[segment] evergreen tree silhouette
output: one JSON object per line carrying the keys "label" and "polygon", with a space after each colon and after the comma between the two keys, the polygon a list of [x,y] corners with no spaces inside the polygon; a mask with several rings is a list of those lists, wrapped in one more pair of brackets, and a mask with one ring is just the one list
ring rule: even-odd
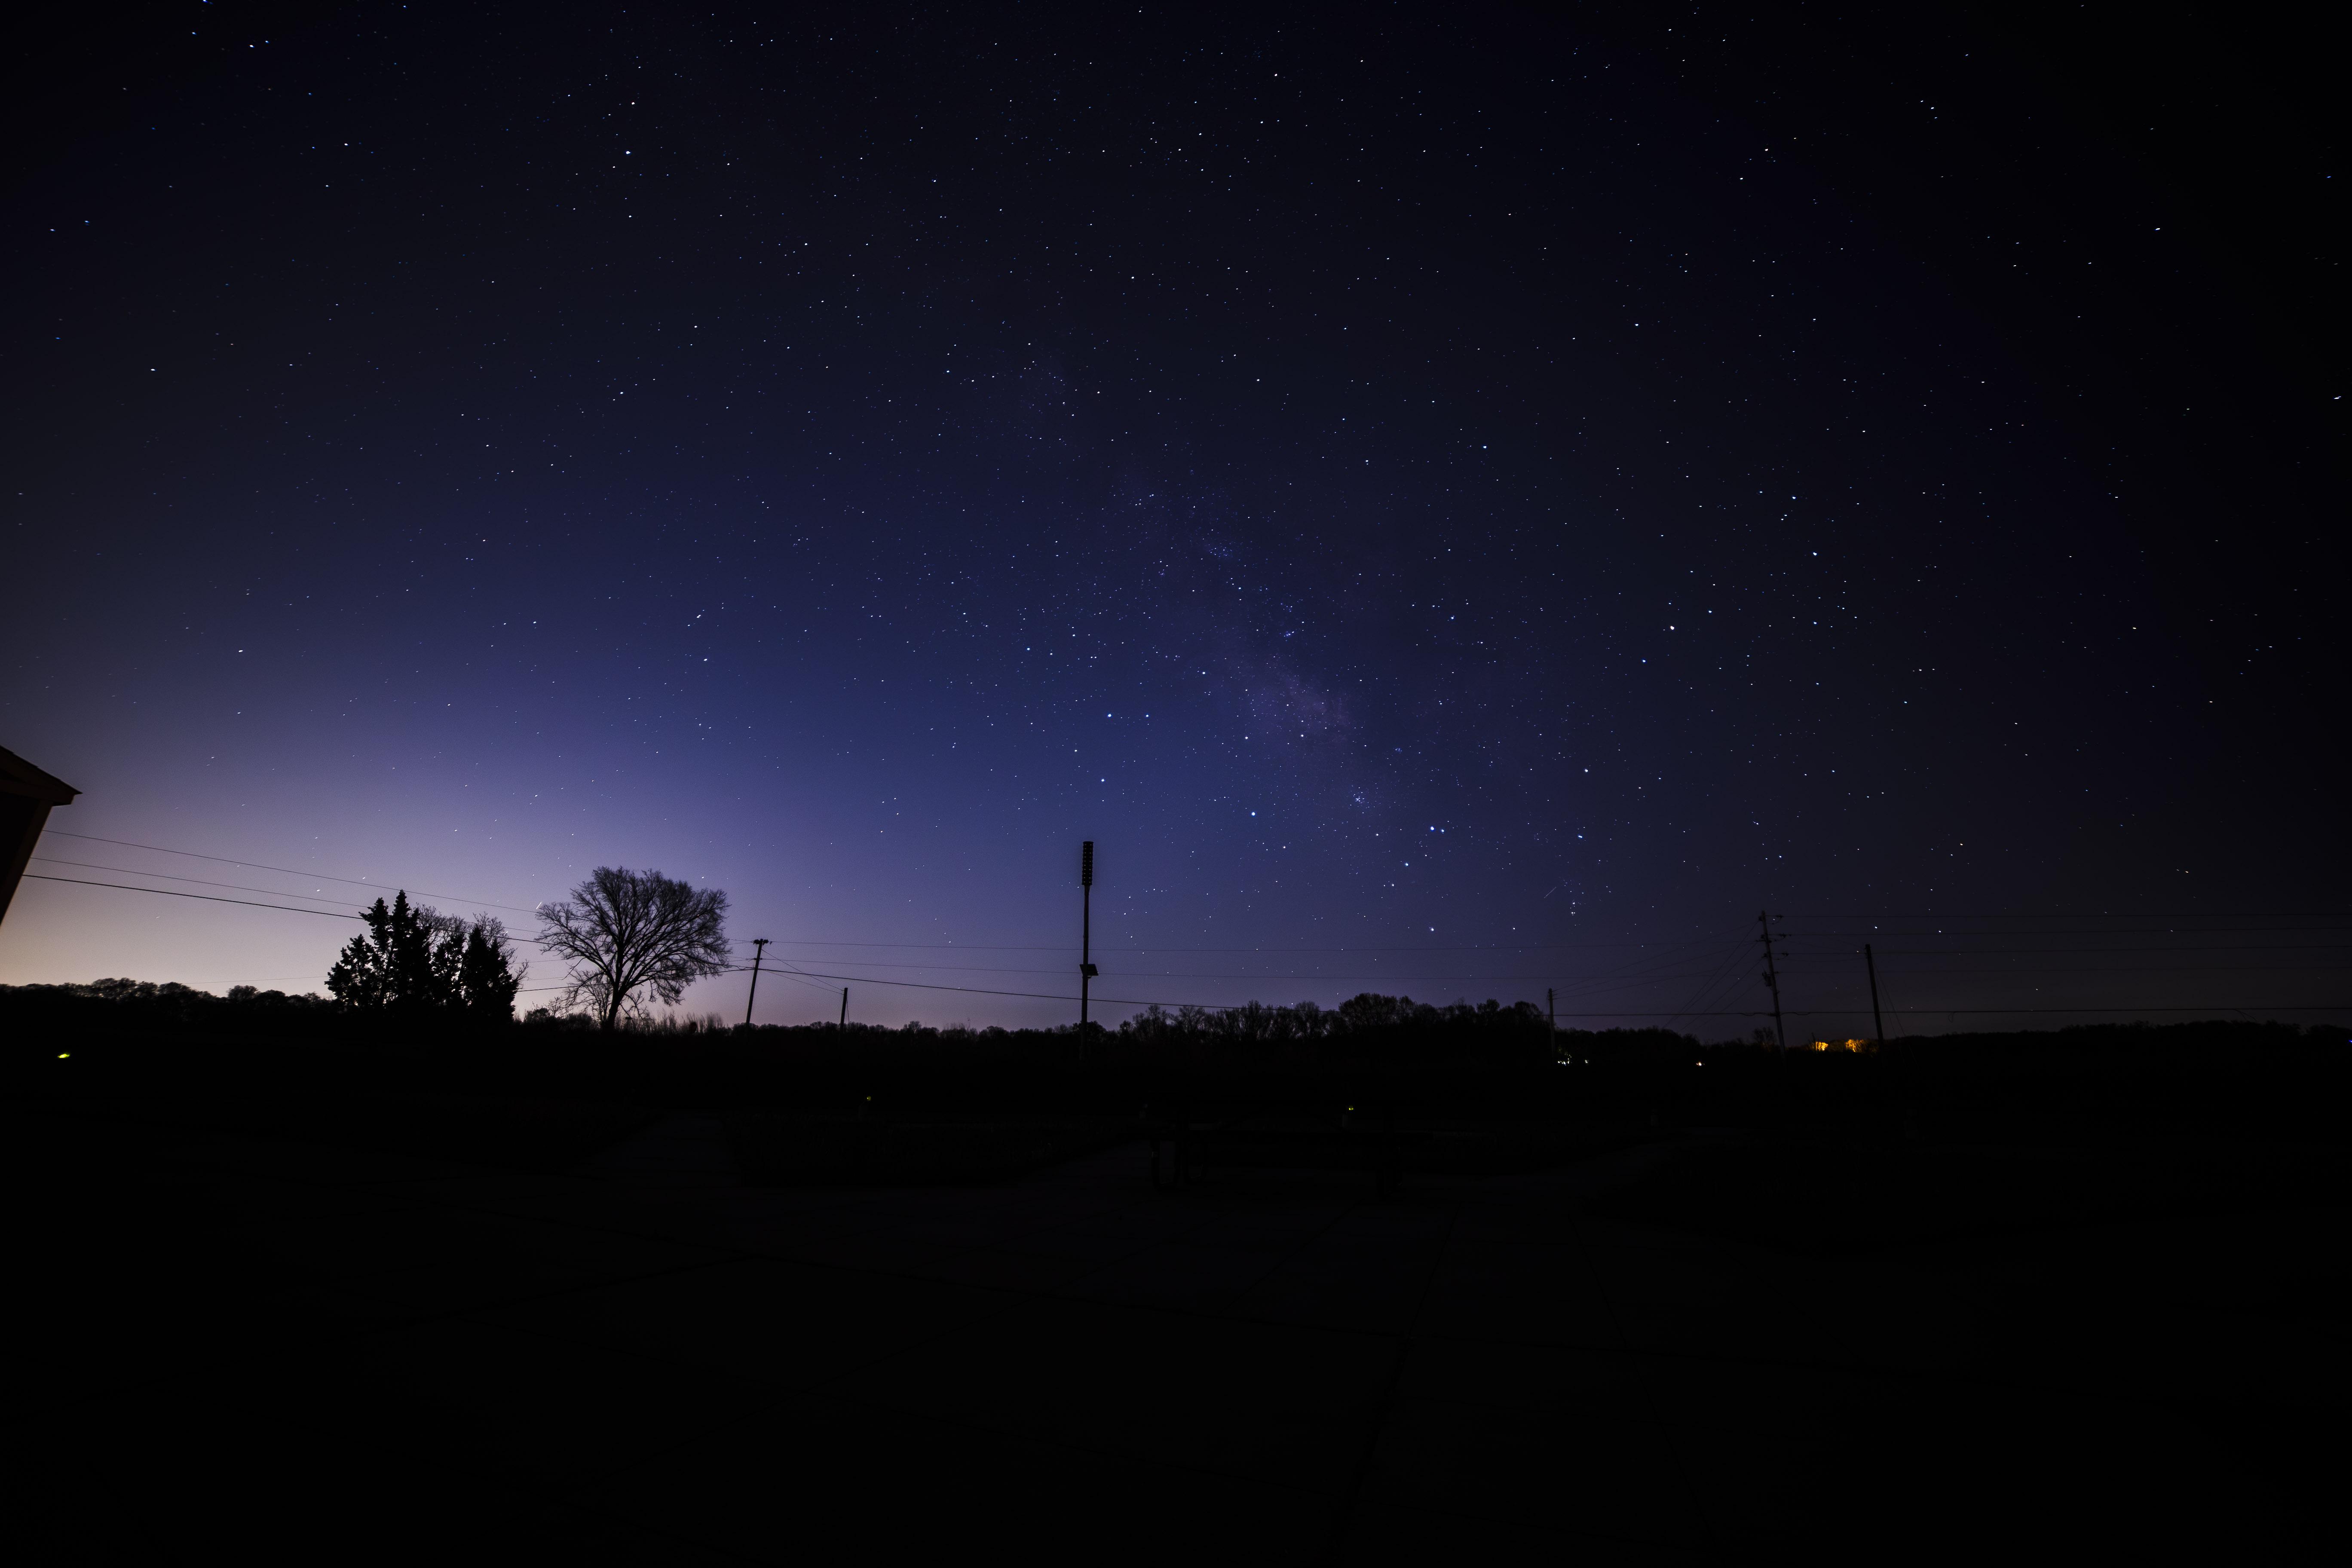
{"label": "evergreen tree silhouette", "polygon": [[329,992],[349,1009],[411,1018],[456,1012],[480,1023],[509,1022],[522,976],[514,971],[501,922],[485,916],[469,922],[423,906],[410,906],[403,889],[388,907],[381,898],[361,913],[368,931],[352,940],[331,968],[326,981]]}

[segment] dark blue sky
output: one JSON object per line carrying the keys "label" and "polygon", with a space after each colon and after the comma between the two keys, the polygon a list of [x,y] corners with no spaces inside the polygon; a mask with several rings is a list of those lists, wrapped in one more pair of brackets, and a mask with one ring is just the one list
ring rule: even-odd
{"label": "dark blue sky", "polygon": [[[857,1016],[1034,1022],[1061,1004],[863,984],[867,978],[1064,994],[1072,989],[1077,841],[1099,842],[1100,991],[1171,1001],[1583,996],[1577,1011],[1728,1014],[1761,997],[1737,944],[1767,901],[1801,933],[1790,1000],[1851,1008],[1862,940],[1916,954],[1912,1006],[2267,1006],[2351,1001],[2327,924],[2344,903],[2326,148],[2293,141],[2291,109],[2229,134],[2258,174],[2200,142],[2189,40],[2150,22],[2139,58],[1937,15],[1637,26],[1527,11],[642,11],[355,6],[292,26],[233,5],[152,7],[119,29],[59,37],[7,206],[14,607],[0,740],[86,792],[52,826],[79,834],[422,889],[512,921],[599,864],[647,865],[729,889],[738,933],[822,974],[853,973]],[[0,938],[0,979],[178,978],[311,989],[345,933],[337,921],[64,884],[30,884]],[[45,874],[345,908],[365,889],[126,845],[47,839]],[[831,981],[762,986],[761,1017],[829,1014]],[[697,1005],[740,1008],[740,980],[699,989]]]}

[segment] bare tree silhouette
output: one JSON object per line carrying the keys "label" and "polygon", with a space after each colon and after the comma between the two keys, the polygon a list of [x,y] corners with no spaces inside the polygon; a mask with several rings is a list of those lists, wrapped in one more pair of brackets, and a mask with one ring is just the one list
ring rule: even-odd
{"label": "bare tree silhouette", "polygon": [[656,871],[599,867],[562,902],[542,907],[539,944],[572,965],[566,1005],[588,1004],[603,1030],[613,1030],[639,991],[648,990],[663,1003],[675,1005],[691,981],[725,971],[730,959],[723,924],[728,898],[720,889],[700,889]]}

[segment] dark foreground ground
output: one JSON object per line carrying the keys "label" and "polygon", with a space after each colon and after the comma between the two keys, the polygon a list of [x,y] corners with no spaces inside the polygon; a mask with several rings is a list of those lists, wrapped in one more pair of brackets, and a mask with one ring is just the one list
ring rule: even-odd
{"label": "dark foreground ground", "polygon": [[[362,1147],[330,1127],[221,1130],[236,1117],[125,1117],[103,1105],[19,1100],[4,1119],[16,1228],[6,1462],[20,1561],[484,1556],[674,1562],[842,1558],[1306,1563],[2188,1554],[2284,1562],[2318,1553],[2338,1485],[2347,1389],[2346,1209],[2258,1182],[2231,1202],[2105,1202],[2116,1161],[1940,1144],[1853,1155],[1748,1131],[1664,1124],[1555,1169],[1501,1176],[1413,1173],[1385,1201],[1362,1172],[1211,1170],[1191,1189],[1158,1191],[1133,1141],[978,1186],[756,1187],[737,1179],[719,1116],[673,1109],[605,1126],[599,1153],[536,1173]],[[2002,1190],[2073,1194],[2020,1209]]]}

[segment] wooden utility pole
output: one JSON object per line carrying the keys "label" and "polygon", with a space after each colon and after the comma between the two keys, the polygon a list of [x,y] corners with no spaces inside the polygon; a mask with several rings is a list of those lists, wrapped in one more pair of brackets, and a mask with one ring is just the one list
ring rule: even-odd
{"label": "wooden utility pole", "polygon": [[1779,986],[1773,943],[1775,939],[1769,928],[1769,917],[1767,911],[1759,911],[1767,967],[1763,979],[1771,994],[1776,1043],[1779,1053],[1784,1058],[1786,1047],[1781,997]]}
{"label": "wooden utility pole", "polygon": [[756,998],[756,986],[765,946],[769,944],[770,939],[752,939],[755,949],[755,958],[751,972],[750,994],[747,999],[745,1024],[748,1027],[751,1021],[752,1006]]}
{"label": "wooden utility pole", "polygon": [[1864,953],[1873,1006],[1874,1021],[1874,1044],[1883,1042],[1885,1037],[1872,944],[1865,942]]}
{"label": "wooden utility pole", "polygon": [[843,989],[840,1013],[839,1026],[845,1028],[845,1023],[846,1006],[849,994],[849,987],[845,985]]}

